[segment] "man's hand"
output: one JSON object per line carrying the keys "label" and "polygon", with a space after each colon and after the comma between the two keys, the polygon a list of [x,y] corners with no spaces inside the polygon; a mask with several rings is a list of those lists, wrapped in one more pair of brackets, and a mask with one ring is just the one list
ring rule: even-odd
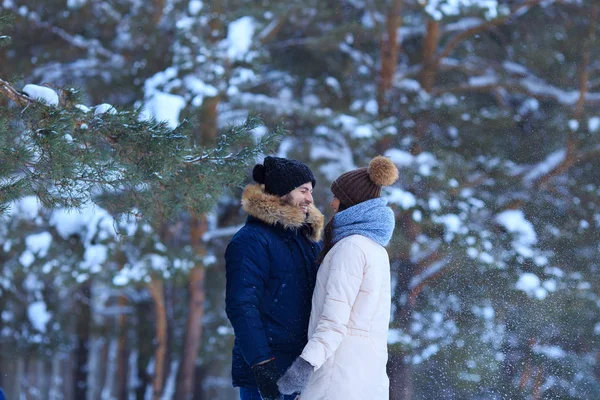
{"label": "man's hand", "polygon": [[298,357],[293,363],[283,376],[277,383],[280,392],[284,394],[292,394],[298,392],[302,392],[306,386],[310,377],[314,371],[314,367],[308,362],[300,357]]}
{"label": "man's hand", "polygon": [[259,390],[261,396],[263,400],[283,400],[283,396],[279,391],[277,385],[277,381],[280,376],[273,360],[270,361],[261,363],[254,366],[252,368]]}

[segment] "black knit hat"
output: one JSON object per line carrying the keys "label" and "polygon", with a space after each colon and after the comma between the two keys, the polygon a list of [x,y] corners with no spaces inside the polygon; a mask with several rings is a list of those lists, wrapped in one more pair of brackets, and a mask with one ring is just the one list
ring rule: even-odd
{"label": "black knit hat", "polygon": [[313,172],[305,165],[297,160],[268,156],[264,160],[263,164],[256,164],[253,170],[253,178],[257,183],[264,184],[266,192],[279,196],[283,196],[289,193],[296,188],[310,181],[314,189],[316,182]]}
{"label": "black knit hat", "polygon": [[350,207],[368,200],[380,197],[382,186],[391,186],[398,178],[398,169],[390,159],[381,156],[377,156],[370,162],[368,167],[361,168],[347,172],[338,177],[331,185],[331,189],[335,197],[346,207]]}

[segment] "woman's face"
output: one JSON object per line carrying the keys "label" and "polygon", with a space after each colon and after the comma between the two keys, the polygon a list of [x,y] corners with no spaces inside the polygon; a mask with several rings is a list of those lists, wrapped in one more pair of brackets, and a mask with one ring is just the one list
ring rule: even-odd
{"label": "woman's face", "polygon": [[331,201],[330,205],[333,209],[335,213],[337,213],[339,208],[340,203],[339,199],[337,199],[334,195],[332,202]]}

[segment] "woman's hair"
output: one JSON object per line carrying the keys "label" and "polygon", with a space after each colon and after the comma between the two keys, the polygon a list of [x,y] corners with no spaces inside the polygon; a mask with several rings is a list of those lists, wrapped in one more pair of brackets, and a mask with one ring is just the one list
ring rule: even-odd
{"label": "woman's hair", "polygon": [[[335,214],[327,224],[324,229],[323,241],[323,245],[317,259],[317,266],[319,266],[323,261],[328,252],[330,251],[334,244],[333,241],[333,223],[335,216]],[[340,202],[337,212],[340,212],[348,208]]]}

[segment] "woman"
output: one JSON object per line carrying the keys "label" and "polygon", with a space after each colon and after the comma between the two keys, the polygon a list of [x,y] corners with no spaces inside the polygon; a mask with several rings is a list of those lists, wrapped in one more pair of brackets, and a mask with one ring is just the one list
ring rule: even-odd
{"label": "woman", "polygon": [[336,213],[325,229],[324,246],[320,257],[321,263],[312,300],[312,308],[309,326],[309,340],[302,353],[278,382],[279,390],[285,394],[301,392],[301,399],[312,400],[389,399],[389,381],[386,373],[387,353],[387,340],[391,301],[389,256],[384,248],[389,242],[395,226],[395,218],[385,199],[381,198],[381,187],[393,184],[398,179],[398,170],[389,159],[379,156],[373,159],[367,168],[362,168],[342,174],[330,185],[334,198],[331,205]]}

